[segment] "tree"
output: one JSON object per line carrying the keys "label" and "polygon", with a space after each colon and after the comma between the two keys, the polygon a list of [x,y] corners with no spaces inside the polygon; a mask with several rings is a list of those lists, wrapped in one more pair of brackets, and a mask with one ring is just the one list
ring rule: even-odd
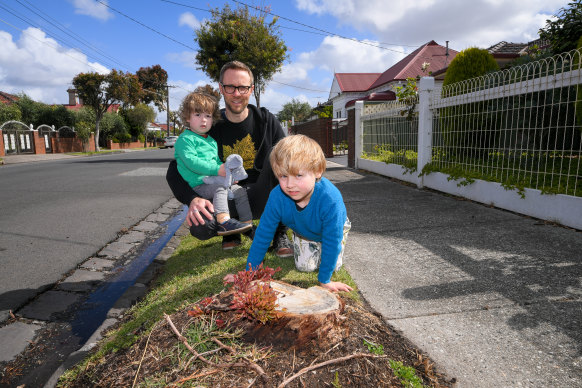
{"label": "tree", "polygon": [[21,94],[18,99],[15,103],[18,107],[21,113],[21,121],[28,125],[33,124],[35,127],[43,123],[39,121],[40,117],[42,113],[45,108],[45,104],[40,103],[33,100],[25,94]]}
{"label": "tree", "polygon": [[153,108],[143,103],[140,103],[125,112],[125,116],[131,129],[139,134],[143,134],[145,138],[144,143],[144,147],[147,147],[147,124],[155,119],[156,114]]}
{"label": "tree", "polygon": [[0,103],[0,124],[9,121],[13,120],[20,121],[21,119],[21,112],[16,104],[10,104]]}
{"label": "tree", "polygon": [[283,105],[282,110],[278,112],[276,116],[282,122],[291,120],[293,117],[296,122],[302,122],[307,120],[311,115],[312,109],[310,105],[306,102],[302,102],[296,99],[292,99],[291,101]]}
{"label": "tree", "polygon": [[96,150],[99,151],[99,141],[100,123],[104,115],[113,104],[137,104],[141,97],[142,93],[141,86],[135,75],[113,69],[110,73],[105,75],[94,72],[90,73],[81,73],[76,76],[72,82],[84,104],[92,108],[96,115],[95,136]]}
{"label": "tree", "polygon": [[251,15],[247,6],[233,10],[227,5],[222,10],[218,9],[211,10],[212,18],[201,25],[201,28],[197,30],[195,40],[200,48],[196,56],[196,62],[203,71],[216,83],[219,79],[220,71],[223,65],[229,61],[238,60],[249,66],[253,73],[255,86],[254,93],[257,105],[260,106],[260,95],[265,89],[266,84],[281,67],[284,61],[288,58],[286,46],[280,36],[279,29],[276,25],[278,18],[274,17],[272,21],[267,23],[265,18],[269,10],[259,10],[258,15]]}
{"label": "tree", "polygon": [[567,7],[562,7],[556,16],[557,20],[546,20],[546,26],[538,31],[541,39],[547,39],[550,43],[551,50],[553,54],[560,54],[571,50],[577,48],[577,42],[582,36],[582,0],[576,0],[569,3]]}
{"label": "tree", "polygon": [[151,67],[142,67],[135,73],[143,89],[143,96],[142,101],[146,104],[153,103],[161,111],[166,111],[168,91],[167,87],[168,75],[166,71],[158,64]]}
{"label": "tree", "polygon": [[491,54],[485,49],[481,49],[474,47],[460,51],[451,62],[446,72],[445,78],[443,82],[443,86],[481,76],[489,72],[495,71],[499,70],[499,66]]}

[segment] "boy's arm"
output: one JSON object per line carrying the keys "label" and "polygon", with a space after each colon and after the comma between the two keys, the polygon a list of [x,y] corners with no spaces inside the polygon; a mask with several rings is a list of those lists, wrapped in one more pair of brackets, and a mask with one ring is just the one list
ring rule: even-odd
{"label": "boy's arm", "polygon": [[332,203],[321,216],[323,224],[322,233],[322,244],[321,261],[318,276],[318,280],[322,286],[329,283],[336,266],[338,256],[341,251],[341,242],[343,238],[343,229],[346,218],[345,212],[338,206],[336,206]]}
{"label": "boy's arm", "polygon": [[260,218],[258,227],[255,234],[247,259],[246,270],[249,270],[249,264],[253,270],[260,265],[263,260],[265,255],[274,236],[277,227],[281,219],[281,213],[279,208],[280,204],[276,199],[277,194],[273,193],[279,188],[277,187],[271,191],[264,210]]}

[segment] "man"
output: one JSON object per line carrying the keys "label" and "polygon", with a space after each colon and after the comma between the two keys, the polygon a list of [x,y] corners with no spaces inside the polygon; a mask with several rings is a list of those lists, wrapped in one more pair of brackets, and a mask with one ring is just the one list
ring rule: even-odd
{"label": "man", "polygon": [[[266,204],[270,191],[279,183],[271,169],[269,158],[272,147],[285,135],[277,118],[264,108],[260,109],[248,103],[254,89],[254,79],[251,70],[242,62],[234,61],[226,64],[222,67],[219,79],[219,89],[224,98],[226,108],[221,111],[222,120],[218,121],[208,133],[218,144],[218,150],[221,160],[225,159],[225,148],[232,149],[250,139],[251,146],[241,152],[244,160],[248,178],[238,184],[246,188],[254,219],[260,218]],[[173,193],[179,201],[189,206],[188,213],[186,218],[192,235],[197,238],[205,240],[217,235],[217,229],[212,202],[198,196],[178,172],[175,161],[171,161],[166,178]],[[293,255],[293,248],[286,234],[286,227],[280,224],[274,237],[272,247],[278,257],[288,257]],[[231,249],[241,244],[240,233],[229,236],[223,236],[222,249]],[[231,213],[236,214],[235,206],[230,206]],[[253,230],[249,235],[252,239]]]}

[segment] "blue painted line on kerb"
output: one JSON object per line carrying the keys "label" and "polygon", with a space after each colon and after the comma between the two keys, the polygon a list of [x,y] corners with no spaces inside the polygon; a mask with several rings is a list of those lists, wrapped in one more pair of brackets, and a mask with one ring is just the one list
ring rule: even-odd
{"label": "blue painted line on kerb", "polygon": [[133,285],[136,280],[153,261],[183,223],[186,217],[188,208],[184,206],[183,210],[169,221],[160,226],[167,226],[166,232],[146,248],[142,254],[132,260],[130,264],[114,277],[110,279],[89,296],[75,316],[74,320],[71,322],[73,334],[80,338],[81,343],[84,343],[94,332],[106,318],[106,314],[127,289]]}

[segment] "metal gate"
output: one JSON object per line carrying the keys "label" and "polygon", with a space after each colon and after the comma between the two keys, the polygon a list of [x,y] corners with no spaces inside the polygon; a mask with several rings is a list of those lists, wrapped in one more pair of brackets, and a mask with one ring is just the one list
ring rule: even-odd
{"label": "metal gate", "polygon": [[37,128],[39,135],[39,137],[43,138],[44,143],[45,147],[45,153],[51,153],[53,152],[52,148],[52,144],[51,137],[55,136],[56,132],[53,127],[51,127],[47,125],[42,125]]}
{"label": "metal gate", "polygon": [[17,121],[10,121],[3,124],[1,128],[3,136],[5,151],[6,155],[13,154],[33,153],[34,145],[33,131],[28,128],[25,124]]}

